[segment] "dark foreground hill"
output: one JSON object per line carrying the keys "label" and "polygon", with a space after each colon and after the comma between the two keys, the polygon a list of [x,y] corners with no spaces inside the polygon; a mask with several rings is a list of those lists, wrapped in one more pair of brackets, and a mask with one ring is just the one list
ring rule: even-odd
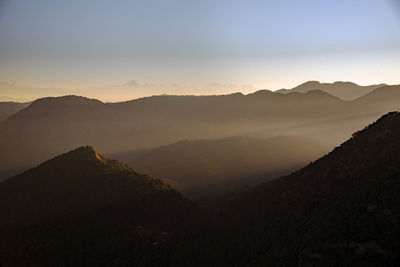
{"label": "dark foreground hill", "polygon": [[203,213],[173,189],[161,182],[139,174],[119,163],[105,159],[86,146],[62,155],[20,175],[0,184],[0,261],[3,266],[400,266],[400,113],[389,113],[365,129],[354,134],[352,138],[319,160],[292,174],[258,186],[234,200],[227,208],[214,216]]}
{"label": "dark foreground hill", "polygon": [[218,222],[211,226],[207,233],[199,234],[201,242],[195,242],[191,249],[186,247],[185,251],[202,250],[201,254],[192,253],[188,256],[192,261],[194,256],[199,265],[208,266],[399,266],[400,260],[400,113],[390,113],[360,132],[355,133],[353,137],[324,157],[293,174],[256,187],[232,203],[228,209],[223,212]]}
{"label": "dark foreground hill", "polygon": [[126,261],[137,266],[143,266],[152,261],[156,261],[154,253],[157,249],[174,236],[184,232],[196,216],[200,214],[194,205],[165,183],[138,173],[116,161],[109,160],[96,153],[91,147],[82,147],[57,157],[0,184],[0,266],[119,266]]}
{"label": "dark foreground hill", "polygon": [[260,139],[236,136],[227,138],[212,140],[185,140],[165,146],[160,147],[137,157],[129,164],[134,169],[165,181],[169,183],[188,197],[196,199],[214,196],[223,193],[233,192],[242,187],[253,186],[269,179],[276,178],[289,173],[313,161],[328,152],[327,148],[317,143],[307,139],[298,137],[282,136],[265,139]]}

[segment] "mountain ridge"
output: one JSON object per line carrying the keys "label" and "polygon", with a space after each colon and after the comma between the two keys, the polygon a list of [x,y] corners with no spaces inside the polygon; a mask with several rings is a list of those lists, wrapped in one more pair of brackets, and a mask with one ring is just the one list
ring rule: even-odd
{"label": "mountain ridge", "polygon": [[46,114],[48,110],[69,110],[73,108],[76,109],[91,109],[105,105],[100,100],[88,98],[82,96],[70,95],[55,97],[50,97],[40,98],[36,100],[31,103],[26,107],[11,115],[7,120],[11,121],[21,116],[26,116],[39,115]]}
{"label": "mountain ridge", "polygon": [[[313,91],[302,94],[292,92],[286,95],[267,91],[260,91],[247,95],[237,94],[222,96],[164,96],[141,99],[119,103],[103,103],[77,97],[56,98],[47,99],[43,102],[55,102],[51,105],[44,105],[40,100],[0,123],[0,145],[3,149],[0,153],[0,161],[5,162],[0,168],[0,179],[16,171],[29,168],[52,156],[89,142],[106,154],[119,153],[127,151],[150,149],[187,138],[192,139],[204,138],[213,139],[234,135],[264,138],[281,135],[303,136],[330,147],[339,144],[345,140],[356,130],[370,123],[387,112],[398,109],[397,97],[390,95],[386,97],[391,101],[380,101],[381,105],[376,105],[374,99],[379,96],[372,94],[363,101],[345,101],[320,91]],[[68,99],[73,103],[75,98],[81,104],[69,106]],[[394,88],[397,86],[388,86],[384,88]]]}
{"label": "mountain ridge", "polygon": [[284,94],[291,92],[305,92],[317,89],[321,90],[336,96],[346,101],[353,100],[358,98],[366,94],[367,94],[376,89],[387,85],[383,83],[379,84],[365,86],[361,86],[355,83],[351,82],[338,81],[331,83],[322,83],[318,81],[308,81],[297,86],[291,89],[281,89],[276,91],[276,92]]}
{"label": "mountain ridge", "polygon": [[213,240],[202,239],[202,246],[208,249],[201,257],[215,257],[206,264],[232,264],[258,266],[395,266],[399,261],[400,232],[398,226],[400,217],[398,189],[400,191],[400,112],[392,112],[383,116],[372,124],[353,134],[353,137],[323,157],[303,168],[291,174],[255,187],[231,202],[228,208],[224,210],[216,226],[212,226],[209,235],[213,236]]}

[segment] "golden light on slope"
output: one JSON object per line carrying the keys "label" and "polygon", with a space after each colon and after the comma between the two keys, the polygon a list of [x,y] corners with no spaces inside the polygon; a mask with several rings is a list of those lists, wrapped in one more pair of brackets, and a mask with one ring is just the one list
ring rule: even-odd
{"label": "golden light on slope", "polygon": [[95,151],[95,156],[98,160],[104,164],[105,164],[105,162],[103,158],[97,153]]}

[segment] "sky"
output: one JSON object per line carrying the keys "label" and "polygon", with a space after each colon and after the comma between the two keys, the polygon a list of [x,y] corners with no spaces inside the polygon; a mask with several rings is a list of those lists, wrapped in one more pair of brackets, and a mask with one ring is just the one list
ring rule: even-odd
{"label": "sky", "polygon": [[261,89],[274,90],[293,87],[308,80],[318,80],[322,82],[352,81],[362,85],[381,83],[400,84],[400,0],[229,0],[129,0],[0,0],[0,100],[26,100],[43,96],[76,93],[109,101],[114,101],[156,94],[216,94],[240,91],[246,93]]}

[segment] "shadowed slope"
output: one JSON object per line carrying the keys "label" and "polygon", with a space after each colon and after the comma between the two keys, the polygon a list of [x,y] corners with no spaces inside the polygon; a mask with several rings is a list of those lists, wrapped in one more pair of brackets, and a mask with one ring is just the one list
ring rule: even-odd
{"label": "shadowed slope", "polygon": [[299,168],[316,159],[328,151],[325,147],[307,139],[296,137],[281,136],[267,139],[260,139],[245,137],[232,137],[215,140],[186,140],[155,149],[134,159],[130,165],[135,169],[139,171],[169,182],[189,197],[196,197],[231,192],[237,187],[254,185],[268,179],[275,178]]}
{"label": "shadowed slope", "polygon": [[136,262],[151,261],[155,243],[167,242],[169,236],[161,233],[175,234],[184,231],[198,212],[197,208],[169,186],[161,181],[137,173],[128,167],[116,161],[109,160],[96,153],[91,147],[81,147],[73,151],[61,155],[0,184],[0,262],[6,266],[94,266],[114,264],[122,257],[126,262],[129,257],[142,256]]}
{"label": "shadowed slope", "polygon": [[326,156],[293,174],[256,187],[232,203],[220,218],[220,222],[210,227],[199,247],[207,248],[197,261],[206,266],[214,265],[261,266],[397,266],[399,262],[400,234],[400,149],[400,113],[389,113],[362,131],[355,133],[354,137],[337,148]]}
{"label": "shadowed slope", "polygon": [[128,167],[116,161],[109,160],[99,155],[90,147],[81,147],[75,150],[57,157],[0,184],[0,211],[2,218],[0,225],[11,224],[18,222],[26,222],[27,219],[31,220],[65,213],[63,212],[84,210],[127,201],[150,194],[160,192],[169,192],[179,195],[176,191],[160,181],[137,173]]}

